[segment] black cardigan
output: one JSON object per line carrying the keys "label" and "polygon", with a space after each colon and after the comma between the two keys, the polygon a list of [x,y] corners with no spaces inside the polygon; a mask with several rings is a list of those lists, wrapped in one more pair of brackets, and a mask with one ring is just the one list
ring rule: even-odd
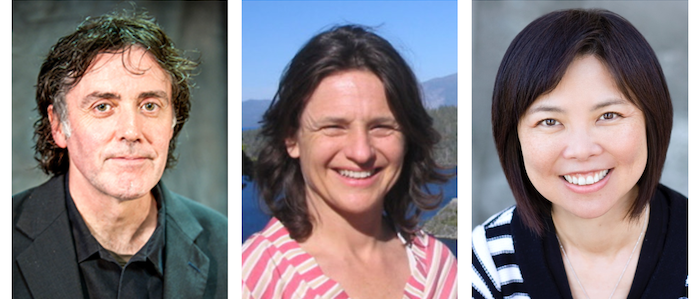
{"label": "black cardigan", "polygon": [[[688,203],[686,197],[660,184],[650,203],[650,218],[646,234],[643,242],[637,267],[628,298],[652,299],[665,298],[682,298],[687,297],[688,249]],[[517,213],[514,212],[511,226],[515,251],[515,258],[520,268],[524,282],[522,286],[532,298],[572,298],[557,239],[551,218],[546,219],[547,230],[544,238],[539,238],[526,228]]]}

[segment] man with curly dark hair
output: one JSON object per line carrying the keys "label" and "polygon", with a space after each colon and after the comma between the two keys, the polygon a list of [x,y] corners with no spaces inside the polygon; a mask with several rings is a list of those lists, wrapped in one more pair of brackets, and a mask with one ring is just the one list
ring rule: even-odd
{"label": "man with curly dark hair", "polygon": [[189,117],[191,76],[198,63],[183,56],[170,39],[147,13],[135,10],[87,19],[71,34],[61,38],[51,49],[39,72],[36,95],[37,109],[41,117],[35,124],[35,157],[41,169],[52,177],[48,182],[13,196],[13,298],[227,298],[227,220],[223,215],[168,190],[160,181],[165,169],[173,166],[176,137]]}

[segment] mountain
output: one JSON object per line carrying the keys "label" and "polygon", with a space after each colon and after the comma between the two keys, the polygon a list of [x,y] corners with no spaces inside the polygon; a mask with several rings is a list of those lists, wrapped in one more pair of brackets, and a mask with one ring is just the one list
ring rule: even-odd
{"label": "mountain", "polygon": [[258,122],[262,120],[262,117],[264,113],[268,108],[271,102],[270,100],[247,100],[242,103],[242,129],[248,129],[257,128],[261,125]]}
{"label": "mountain", "polygon": [[422,86],[424,98],[424,103],[427,109],[433,109],[442,106],[457,106],[457,73],[443,77],[432,79],[422,83]]}
{"label": "mountain", "polygon": [[[429,109],[435,109],[444,106],[457,106],[457,73],[443,77],[435,78],[421,83],[424,105]],[[262,118],[262,116],[271,103],[271,100],[247,100],[242,103],[242,128],[247,129],[259,128],[259,122]]]}

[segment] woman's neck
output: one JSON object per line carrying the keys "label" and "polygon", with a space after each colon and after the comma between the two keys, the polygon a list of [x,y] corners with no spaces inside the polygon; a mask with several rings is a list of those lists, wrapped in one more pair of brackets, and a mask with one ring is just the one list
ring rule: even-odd
{"label": "woman's neck", "polygon": [[648,215],[648,208],[639,218],[629,218],[628,213],[634,199],[633,197],[630,201],[614,206],[611,210],[597,218],[589,219],[580,218],[573,214],[559,209],[555,205],[552,209],[552,218],[560,243],[566,248],[574,247],[579,251],[586,253],[600,255],[612,255],[636,242],[641,231],[645,230],[645,220]]}
{"label": "woman's neck", "polygon": [[303,249],[322,248],[327,252],[333,252],[337,254],[348,254],[358,257],[371,254],[387,242],[397,236],[394,230],[382,215],[381,203],[373,209],[358,214],[348,213],[343,213],[321,203],[311,201],[307,201],[309,209],[310,219],[313,227],[311,235],[302,244]]}

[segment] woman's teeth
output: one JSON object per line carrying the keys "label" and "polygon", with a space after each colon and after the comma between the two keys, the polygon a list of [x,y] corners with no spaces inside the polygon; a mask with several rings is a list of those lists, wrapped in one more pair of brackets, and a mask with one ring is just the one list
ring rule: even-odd
{"label": "woman's teeth", "polygon": [[361,179],[366,178],[371,176],[373,172],[369,171],[358,171],[342,170],[337,171],[343,176],[356,179]]}
{"label": "woman's teeth", "polygon": [[582,175],[565,175],[563,176],[567,182],[577,185],[588,185],[596,183],[604,178],[608,174],[609,170],[608,169],[597,172],[593,175],[584,176]]}

